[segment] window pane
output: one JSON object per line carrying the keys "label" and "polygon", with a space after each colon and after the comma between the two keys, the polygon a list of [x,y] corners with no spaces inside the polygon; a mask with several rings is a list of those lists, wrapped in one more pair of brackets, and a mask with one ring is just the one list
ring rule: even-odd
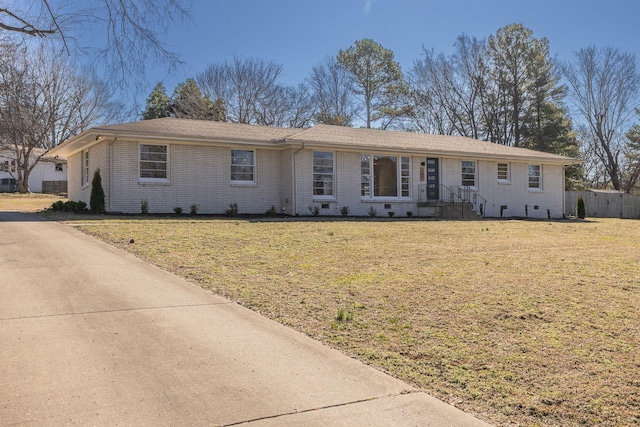
{"label": "window pane", "polygon": [[508,181],[509,179],[509,167],[508,163],[498,163],[498,180],[504,181]]}
{"label": "window pane", "polygon": [[374,182],[374,196],[392,197],[396,197],[398,193],[398,179],[397,158],[389,156],[374,156],[373,168]]}
{"label": "window pane", "polygon": [[231,150],[231,181],[254,181],[254,152],[250,150]]}
{"label": "window pane", "polygon": [[410,162],[409,157],[401,157],[401,197],[410,197]]}
{"label": "window pane", "polygon": [[541,187],[541,172],[540,165],[530,165],[528,166],[529,174],[529,188],[540,189]]}
{"label": "window pane", "polygon": [[462,186],[467,186],[476,187],[475,173],[476,175],[476,161],[462,161]]}
{"label": "window pane", "polygon": [[139,162],[140,178],[162,179],[166,179],[167,177],[168,146],[164,145],[160,145],[140,144],[140,160]]}
{"label": "window pane", "polygon": [[333,165],[333,152],[313,152],[313,195],[318,196],[333,196],[334,192],[334,183],[333,174],[334,170]]}
{"label": "window pane", "polygon": [[371,196],[370,177],[370,155],[361,155],[361,196]]}

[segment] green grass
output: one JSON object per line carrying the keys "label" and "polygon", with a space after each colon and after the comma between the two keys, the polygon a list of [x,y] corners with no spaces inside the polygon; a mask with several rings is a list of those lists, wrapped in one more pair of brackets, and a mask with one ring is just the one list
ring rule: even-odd
{"label": "green grass", "polygon": [[352,219],[342,221],[214,219],[208,218],[106,218],[66,215],[67,223],[203,286],[409,382],[434,395],[496,425],[551,426],[629,426],[640,422],[640,221],[612,220],[552,222],[515,220],[468,222]]}

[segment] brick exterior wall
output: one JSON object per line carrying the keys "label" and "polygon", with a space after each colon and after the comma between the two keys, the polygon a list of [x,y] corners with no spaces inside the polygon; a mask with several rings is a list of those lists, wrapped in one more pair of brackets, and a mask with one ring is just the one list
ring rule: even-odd
{"label": "brick exterior wall", "polygon": [[[246,146],[241,149],[253,149],[255,153],[255,183],[247,185],[235,185],[230,182],[231,146],[221,146],[169,143],[169,178],[167,183],[145,183],[139,181],[139,144],[135,141],[116,140],[103,142],[89,148],[89,185],[81,186],[82,154],[78,153],[68,158],[68,187],[70,199],[89,202],[91,182],[95,169],[100,168],[109,212],[139,213],[142,200],[147,199],[150,213],[172,213],[176,206],[188,213],[192,204],[197,204],[199,214],[222,214],[230,203],[237,203],[240,214],[262,214],[273,205],[280,214],[311,216],[310,208],[318,207],[321,215],[339,216],[341,207],[348,207],[352,216],[368,216],[370,209],[376,209],[378,217],[388,217],[388,211],[393,211],[396,217],[406,217],[408,211],[417,216],[420,186],[426,183],[421,181],[420,168],[427,156],[410,156],[411,199],[366,200],[360,196],[360,152],[334,151],[335,194],[333,198],[313,198],[313,148],[277,150]],[[497,161],[488,161],[469,158],[477,163],[477,192],[487,199],[486,216],[499,218],[501,206],[508,206],[503,212],[504,217],[519,217],[546,218],[548,213],[553,218],[561,218],[564,212],[564,168],[559,165],[542,165],[542,191],[530,191],[528,187],[528,163],[509,162],[511,181],[507,184],[499,184],[497,178]],[[440,182],[449,187],[461,185],[461,159],[440,158]]]}

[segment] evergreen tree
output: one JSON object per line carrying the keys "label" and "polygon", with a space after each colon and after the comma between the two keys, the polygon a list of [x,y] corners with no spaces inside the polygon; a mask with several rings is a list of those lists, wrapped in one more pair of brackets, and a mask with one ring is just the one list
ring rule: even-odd
{"label": "evergreen tree", "polygon": [[202,94],[202,92],[193,78],[189,78],[184,82],[177,85],[172,96],[171,111],[174,116],[180,118],[187,118],[203,120],[210,120],[225,121],[225,115],[222,101],[218,100],[214,103],[207,97]]}
{"label": "evergreen tree", "polygon": [[94,213],[100,214],[105,212],[105,194],[102,185],[101,181],[100,170],[96,169],[92,182],[92,185],[90,199],[90,210]]}
{"label": "evergreen tree", "polygon": [[397,112],[399,108],[396,102],[404,92],[405,84],[399,63],[395,61],[393,52],[370,39],[362,39],[346,50],[340,50],[337,60],[342,67],[349,72],[353,85],[353,91],[358,95],[362,96],[364,105],[366,127],[371,128],[371,122]]}
{"label": "evergreen tree", "polygon": [[162,83],[160,81],[155,87],[147,99],[145,110],[142,115],[142,119],[145,120],[160,118],[170,116],[170,110],[171,102]]}
{"label": "evergreen tree", "polygon": [[536,79],[541,79],[537,84],[539,88],[551,89],[547,84],[554,84],[550,75],[552,66],[549,57],[547,39],[535,39],[531,30],[526,28],[521,24],[512,24],[498,30],[496,34],[489,36],[487,46],[487,53],[494,91],[490,96],[494,104],[495,113],[491,119],[495,121],[492,125],[496,131],[494,134],[495,142],[518,147],[524,145],[524,129],[526,125],[525,121],[535,95],[531,90],[536,84]]}

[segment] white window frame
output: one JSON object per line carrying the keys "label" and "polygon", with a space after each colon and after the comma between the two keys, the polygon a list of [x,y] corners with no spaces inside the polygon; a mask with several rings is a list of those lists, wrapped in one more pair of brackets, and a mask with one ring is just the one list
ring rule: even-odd
{"label": "white window frame", "polygon": [[[478,187],[478,168],[477,161],[473,160],[462,160],[461,163],[461,186],[466,187],[474,188],[474,189]],[[465,172],[465,168],[469,168],[469,167],[473,166],[473,173]],[[469,176],[473,176],[473,185],[468,184],[469,180]],[[465,185],[465,181],[467,182]]]}
{"label": "white window frame", "polygon": [[89,151],[84,149],[81,153],[81,183],[82,187],[88,186],[89,182]]}
{"label": "white window frame", "polygon": [[[498,183],[503,184],[507,184],[511,182],[511,167],[510,163],[506,162],[501,162],[497,163],[497,179]],[[503,167],[502,171],[501,169],[501,164]]]}
{"label": "white window frame", "polygon": [[[534,192],[538,192],[543,191],[543,168],[541,164],[528,164],[528,190]],[[537,174],[532,174],[533,170],[537,170]]]}
{"label": "white window frame", "polygon": [[[138,147],[138,178],[139,182],[144,183],[164,183],[169,182],[170,158],[170,146],[167,144],[160,144],[140,143]],[[160,163],[164,163],[165,167],[165,177],[142,177],[142,169],[141,165],[143,161],[150,162]],[[166,160],[156,160],[142,159],[142,146],[161,146],[166,148]]]}
{"label": "white window frame", "polygon": [[[336,156],[334,152],[326,151],[313,151],[312,156],[312,194],[314,199],[335,200],[336,196],[335,161]],[[330,155],[331,165],[323,164],[319,160],[326,160],[328,157],[320,157],[320,155]],[[316,190],[321,190],[324,194],[316,194]],[[322,186],[316,187],[316,184],[322,184]],[[328,189],[331,194],[325,194]],[[315,157],[317,153],[319,156]]]}
{"label": "white window frame", "polygon": [[[238,185],[254,185],[256,182],[256,159],[257,155],[256,150],[236,149],[230,149],[230,180],[231,184]],[[234,179],[234,167],[251,167],[251,179]],[[252,153],[251,160],[251,164],[245,163],[246,164],[234,163],[234,152],[243,152]]]}
{"label": "white window frame", "polygon": [[[362,153],[360,157],[361,173],[361,200],[411,200],[411,157],[369,153]],[[375,188],[375,158],[387,158],[396,158],[396,181],[397,187],[395,196],[377,196],[374,194]]]}
{"label": "white window frame", "polygon": [[54,170],[57,172],[63,172],[64,170],[64,168],[63,163],[57,162],[54,165]]}

